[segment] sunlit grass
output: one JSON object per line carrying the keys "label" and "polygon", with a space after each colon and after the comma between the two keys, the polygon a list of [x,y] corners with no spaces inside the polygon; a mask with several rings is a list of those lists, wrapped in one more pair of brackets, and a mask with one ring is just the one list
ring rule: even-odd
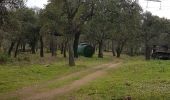
{"label": "sunlit grass", "polygon": [[123,64],[117,69],[109,70],[107,75],[99,79],[94,81],[89,84],[78,90],[63,96],[55,98],[55,99],[66,100],[69,98],[73,98],[77,100],[121,100],[125,99],[130,98],[133,100],[170,100],[170,62],[168,61],[153,60],[151,61],[144,61],[143,57],[134,57],[132,58],[130,57],[125,56],[120,59],[124,59]]}

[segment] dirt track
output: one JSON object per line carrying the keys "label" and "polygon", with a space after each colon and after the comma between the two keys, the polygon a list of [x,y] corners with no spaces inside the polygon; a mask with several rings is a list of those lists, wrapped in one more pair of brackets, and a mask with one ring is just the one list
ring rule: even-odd
{"label": "dirt track", "polygon": [[[119,63],[118,64],[114,64],[110,63],[108,64],[104,64],[99,66],[93,67],[83,71],[78,72],[62,77],[58,79],[55,79],[43,84],[39,84],[34,86],[24,88],[13,93],[8,94],[5,96],[3,97],[2,95],[2,100],[6,100],[9,97],[15,97],[20,99],[18,100],[50,100],[57,96],[57,95],[61,95],[69,92],[73,90],[81,88],[81,86],[85,85],[94,80],[102,76],[107,73],[107,70],[112,68],[116,68],[117,67]],[[79,79],[74,81],[69,84],[47,91],[42,91],[44,92],[37,91],[40,89],[51,83],[54,83],[58,81],[62,81],[73,77],[82,74],[82,73],[86,73],[83,77]]]}

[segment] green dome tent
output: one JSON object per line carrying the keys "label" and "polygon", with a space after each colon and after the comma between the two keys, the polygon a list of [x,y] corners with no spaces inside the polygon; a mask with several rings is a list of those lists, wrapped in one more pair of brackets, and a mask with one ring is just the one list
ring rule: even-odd
{"label": "green dome tent", "polygon": [[93,56],[95,51],[94,47],[93,47],[90,45],[86,43],[81,43],[80,45],[79,43],[78,50],[78,54],[85,57],[92,57]]}

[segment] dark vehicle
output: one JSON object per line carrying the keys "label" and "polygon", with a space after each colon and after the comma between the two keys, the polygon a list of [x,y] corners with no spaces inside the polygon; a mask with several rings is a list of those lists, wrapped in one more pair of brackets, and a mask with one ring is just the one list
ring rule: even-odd
{"label": "dark vehicle", "polygon": [[94,55],[95,51],[94,47],[86,43],[82,43],[78,45],[78,54],[85,57],[92,57]]}
{"label": "dark vehicle", "polygon": [[162,46],[158,46],[154,45],[153,48],[152,58],[156,59],[169,60],[170,60],[170,48],[169,50],[168,46],[164,45]]}

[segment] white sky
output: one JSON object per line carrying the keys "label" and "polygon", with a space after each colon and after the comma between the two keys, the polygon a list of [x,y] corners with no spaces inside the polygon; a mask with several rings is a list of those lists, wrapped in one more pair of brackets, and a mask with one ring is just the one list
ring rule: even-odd
{"label": "white sky", "polygon": [[[145,0],[139,0],[139,4],[141,5],[145,12],[146,10],[151,12],[155,15],[157,15],[161,17],[164,17],[170,19],[170,0],[160,0],[162,1],[161,6],[160,8],[160,3],[156,2],[149,1],[148,3],[148,7],[147,5],[147,1]],[[28,0],[27,5],[27,6],[32,7],[36,7],[43,8],[46,3],[47,5],[47,0]]]}
{"label": "white sky", "polygon": [[30,7],[35,7],[44,8],[44,5],[46,5],[48,0],[27,0],[27,6]]}
{"label": "white sky", "polygon": [[141,5],[145,12],[146,10],[152,12],[152,14],[157,15],[161,17],[164,17],[170,19],[170,0],[159,0],[163,2],[160,2],[162,3],[149,1],[148,3],[148,7],[147,5],[147,1],[145,0],[139,0],[139,4]]}

